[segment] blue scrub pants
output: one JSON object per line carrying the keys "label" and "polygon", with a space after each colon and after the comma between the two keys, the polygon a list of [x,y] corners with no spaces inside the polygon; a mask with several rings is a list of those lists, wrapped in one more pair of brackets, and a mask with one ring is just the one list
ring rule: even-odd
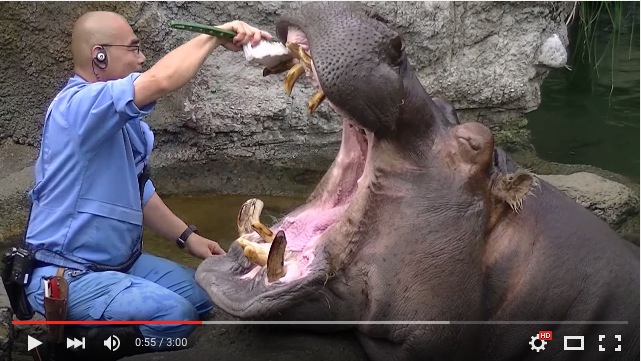
{"label": "blue scrub pants", "polygon": [[[193,270],[166,259],[143,253],[127,273],[111,271],[98,272],[66,270],[64,275],[69,284],[68,310],[67,320],[197,320],[213,309],[213,305],[205,291],[195,282]],[[44,266],[36,269],[26,291],[28,299],[35,311],[44,315],[44,302],[42,277],[56,275],[57,266]],[[194,330],[196,325],[140,325],[140,331],[144,337],[160,339],[164,338],[188,337]],[[154,350],[163,350],[157,346]]]}

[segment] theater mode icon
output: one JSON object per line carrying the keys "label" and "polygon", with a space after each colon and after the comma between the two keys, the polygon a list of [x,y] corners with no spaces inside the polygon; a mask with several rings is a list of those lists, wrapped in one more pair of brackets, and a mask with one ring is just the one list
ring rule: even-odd
{"label": "theater mode icon", "polygon": [[[582,351],[585,349],[584,340],[584,336],[564,336],[564,350],[569,351]],[[575,346],[571,346],[568,341],[580,341],[579,345],[577,346],[576,346],[576,342],[572,342]]]}

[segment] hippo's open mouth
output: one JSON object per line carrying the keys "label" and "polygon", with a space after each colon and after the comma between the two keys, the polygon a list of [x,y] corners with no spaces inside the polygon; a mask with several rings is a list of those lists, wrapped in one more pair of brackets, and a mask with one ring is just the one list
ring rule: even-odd
{"label": "hippo's open mouth", "polygon": [[[260,279],[267,286],[275,282],[288,283],[310,276],[310,266],[319,250],[324,235],[344,214],[356,192],[364,171],[368,152],[368,139],[372,134],[345,116],[343,122],[342,145],[334,165],[336,176],[332,178],[336,184],[326,185],[324,193],[311,196],[307,204],[287,215],[270,229],[259,221],[262,202],[256,199],[248,200],[241,209],[238,220],[240,238],[236,241],[243,250],[243,254],[252,264],[240,279]],[[288,70],[284,83],[286,92],[290,94],[297,81],[305,74],[307,79],[317,88],[317,92],[309,98],[308,109],[311,114],[327,98],[320,86],[305,34],[301,30],[289,28],[286,44],[295,58],[283,63]],[[279,72],[266,69],[266,74]],[[328,192],[327,187],[335,191]]]}
{"label": "hippo's open mouth", "polygon": [[[264,203],[257,199],[250,199],[242,205],[238,217],[239,238],[234,242],[225,256],[212,257],[199,266],[196,276],[198,281],[207,291],[215,303],[232,314],[243,317],[263,316],[280,310],[278,305],[288,302],[268,302],[276,297],[281,301],[289,297],[301,298],[305,292],[313,290],[312,284],[322,284],[330,273],[329,256],[324,249],[327,243],[337,241],[330,233],[344,221],[345,214],[363,183],[368,156],[368,144],[372,143],[375,135],[347,116],[343,116],[342,142],[339,152],[332,166],[308,201],[270,227],[261,223],[259,219]],[[264,75],[287,72],[285,79],[285,90],[289,95],[295,83],[304,75],[318,90],[309,100],[309,111],[313,113],[325,99],[340,114],[341,110],[337,108],[321,88],[305,34],[300,30],[289,27],[286,38],[287,46],[295,57],[271,69],[265,69]],[[293,292],[282,292],[286,289]]]}

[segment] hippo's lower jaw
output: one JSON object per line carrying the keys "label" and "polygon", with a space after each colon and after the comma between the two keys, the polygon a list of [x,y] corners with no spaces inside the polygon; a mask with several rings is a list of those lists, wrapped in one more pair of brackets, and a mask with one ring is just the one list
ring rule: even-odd
{"label": "hippo's lower jaw", "polygon": [[309,297],[309,293],[317,293],[339,264],[335,254],[337,248],[347,248],[350,240],[344,232],[345,214],[359,190],[359,185],[363,180],[367,151],[366,133],[345,121],[342,146],[332,168],[332,172],[325,177],[322,188],[311,196],[308,202],[286,216],[270,228],[260,222],[259,217],[264,203],[256,199],[250,199],[241,208],[238,218],[239,237],[232,245],[227,255],[211,257],[199,266],[196,275],[199,284],[204,287],[217,305],[233,315],[244,318],[267,317],[275,313],[281,314],[286,306]]}

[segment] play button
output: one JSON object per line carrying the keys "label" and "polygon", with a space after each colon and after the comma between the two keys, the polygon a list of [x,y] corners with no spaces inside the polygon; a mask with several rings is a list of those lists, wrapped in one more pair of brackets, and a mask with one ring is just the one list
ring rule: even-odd
{"label": "play button", "polygon": [[42,342],[30,336],[28,336],[28,345],[27,351],[30,351],[35,348],[43,344],[42,343]]}

